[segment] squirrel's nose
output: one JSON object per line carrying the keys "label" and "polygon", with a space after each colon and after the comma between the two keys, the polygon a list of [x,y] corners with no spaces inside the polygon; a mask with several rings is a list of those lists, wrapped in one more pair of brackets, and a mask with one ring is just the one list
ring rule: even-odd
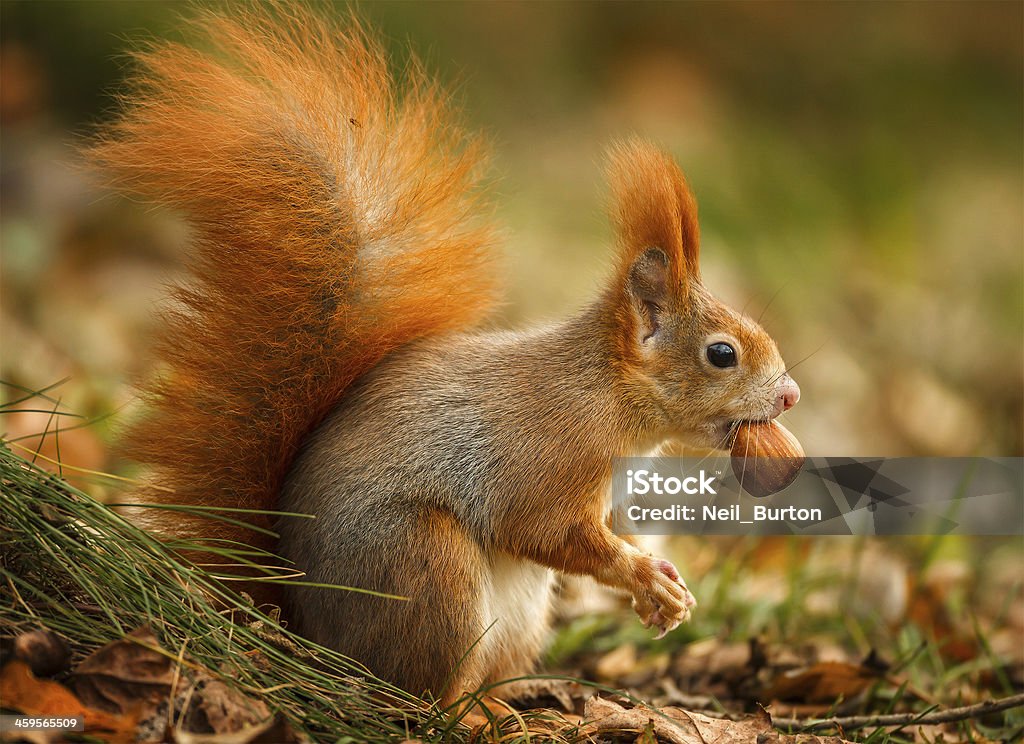
{"label": "squirrel's nose", "polygon": [[783,375],[778,384],[776,391],[776,398],[774,404],[774,415],[776,416],[792,408],[800,400],[800,389],[796,382],[788,375]]}

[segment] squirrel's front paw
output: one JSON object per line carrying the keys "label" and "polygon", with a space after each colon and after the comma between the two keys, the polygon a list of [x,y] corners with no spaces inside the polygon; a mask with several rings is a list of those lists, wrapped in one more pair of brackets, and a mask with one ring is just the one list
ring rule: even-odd
{"label": "squirrel's front paw", "polygon": [[696,606],[696,601],[685,585],[673,564],[668,561],[647,556],[640,557],[637,573],[638,586],[633,594],[633,607],[646,627],[655,627],[659,628],[658,640],[690,618],[690,610]]}

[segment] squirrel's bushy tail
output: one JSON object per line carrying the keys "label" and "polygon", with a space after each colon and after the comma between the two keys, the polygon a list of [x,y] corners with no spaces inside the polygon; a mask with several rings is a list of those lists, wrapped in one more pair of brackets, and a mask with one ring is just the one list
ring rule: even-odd
{"label": "squirrel's bushy tail", "polygon": [[[127,455],[154,467],[154,482],[173,490],[154,490],[151,497],[165,502],[236,508],[270,509],[302,439],[338,401],[348,386],[390,351],[417,338],[475,324],[489,312],[496,295],[491,263],[494,231],[480,220],[481,143],[454,125],[448,95],[428,79],[414,62],[396,82],[381,47],[355,20],[333,23],[309,11],[282,5],[227,15],[205,12],[195,24],[204,37],[201,49],[163,42],[135,55],[141,69],[123,100],[123,114],[90,150],[120,188],[184,213],[195,231],[189,278],[176,290],[174,306],[164,316],[157,345],[159,375],[142,389],[149,409],[125,436]],[[217,522],[179,520],[173,532],[254,542],[254,535]]]}

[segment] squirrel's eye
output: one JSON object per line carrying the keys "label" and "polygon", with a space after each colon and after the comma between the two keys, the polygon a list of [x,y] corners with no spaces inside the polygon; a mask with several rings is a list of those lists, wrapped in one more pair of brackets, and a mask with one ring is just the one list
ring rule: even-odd
{"label": "squirrel's eye", "polygon": [[707,360],[716,367],[725,368],[737,365],[736,353],[731,345],[724,343],[715,343],[708,346],[706,350]]}

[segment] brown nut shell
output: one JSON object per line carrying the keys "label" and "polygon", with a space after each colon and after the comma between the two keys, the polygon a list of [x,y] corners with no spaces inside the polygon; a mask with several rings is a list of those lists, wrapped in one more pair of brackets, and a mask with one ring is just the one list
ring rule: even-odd
{"label": "brown nut shell", "polygon": [[736,428],[731,451],[732,468],[743,490],[755,497],[764,497],[784,489],[796,479],[805,459],[803,449],[793,434],[775,420],[759,422],[741,422]]}

